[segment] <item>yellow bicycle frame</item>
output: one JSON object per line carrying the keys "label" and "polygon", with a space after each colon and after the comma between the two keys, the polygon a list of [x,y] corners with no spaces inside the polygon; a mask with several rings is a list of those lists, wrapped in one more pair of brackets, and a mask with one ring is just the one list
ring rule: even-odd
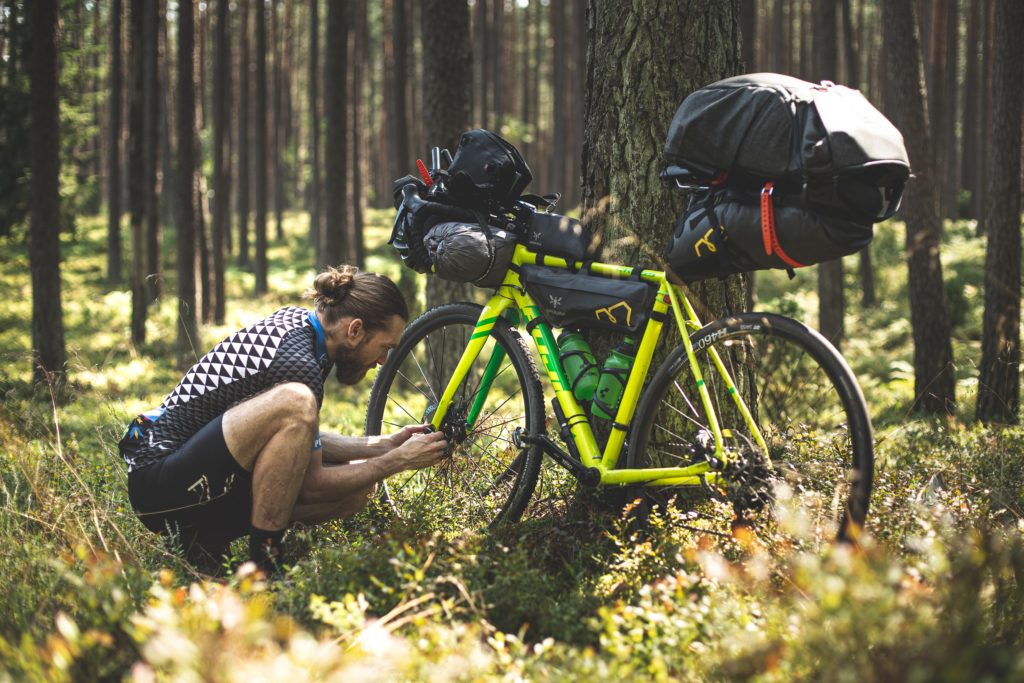
{"label": "yellow bicycle frame", "polygon": [[[518,244],[503,283],[485,305],[468,344],[439,402],[432,419],[433,427],[440,428],[457,389],[482,350],[497,320],[510,308],[518,311],[520,324],[530,330],[533,340],[563,413],[583,466],[600,471],[600,485],[700,486],[719,480],[707,462],[681,467],[622,469],[616,467],[662,331],[668,310],[672,309],[714,440],[714,458],[727,463],[730,457],[723,444],[730,432],[721,428],[687,332],[701,329],[702,325],[693,307],[679,288],[668,281],[663,271],[643,270],[639,278],[659,286],[652,310],[656,315],[649,320],[639,344],[636,360],[631,370],[603,454],[600,449],[588,419],[572,392],[558,357],[558,349],[549,324],[543,321],[530,324],[540,317],[540,309],[520,283],[518,266],[534,264],[563,269],[576,269],[584,265],[539,254]],[[767,447],[753,418],[716,350],[711,347],[708,354],[755,439],[767,456]],[[591,274],[616,279],[627,279],[633,274],[634,268],[594,262],[590,267]]]}

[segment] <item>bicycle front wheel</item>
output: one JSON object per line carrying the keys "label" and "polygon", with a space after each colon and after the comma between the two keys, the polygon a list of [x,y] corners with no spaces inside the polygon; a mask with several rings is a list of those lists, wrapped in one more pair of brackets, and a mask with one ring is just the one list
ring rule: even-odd
{"label": "bicycle front wheel", "polygon": [[[866,519],[873,477],[873,445],[870,421],[860,387],[842,356],[819,333],[794,320],[773,314],[747,313],[715,321],[690,336],[699,370],[724,437],[725,456],[718,463],[713,455],[713,431],[698,392],[696,379],[683,345],[676,348],[657,371],[640,402],[627,456],[629,467],[677,467],[708,461],[713,472],[706,486],[666,492],[680,496],[698,490],[690,512],[699,528],[725,534],[736,515],[772,526],[784,518],[787,540],[802,545],[852,537]],[[733,396],[736,391],[750,411],[750,422],[744,417]],[[733,384],[728,383],[714,360],[715,351]],[[646,488],[656,498],[666,498],[665,489]]]}
{"label": "bicycle front wheel", "polygon": [[[520,335],[504,319],[498,319],[480,354],[460,383],[441,426],[449,436],[450,456],[434,467],[401,473],[386,480],[383,500],[399,517],[426,529],[452,531],[519,520],[536,485],[542,454],[538,447],[517,448],[512,439],[517,427],[528,434],[542,431],[544,421],[543,394],[534,360]],[[372,387],[366,421],[366,434],[373,435],[394,431],[404,425],[429,422],[472,336],[483,307],[462,303],[439,306],[423,314],[408,327],[399,343],[379,371]]]}

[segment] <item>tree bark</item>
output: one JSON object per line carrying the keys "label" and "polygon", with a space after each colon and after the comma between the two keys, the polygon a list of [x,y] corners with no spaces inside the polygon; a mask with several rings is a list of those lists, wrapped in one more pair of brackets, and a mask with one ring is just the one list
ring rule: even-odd
{"label": "tree bark", "polygon": [[193,0],[178,0],[177,106],[178,170],[177,188],[178,192],[177,260],[178,326],[176,353],[179,369],[186,369],[197,360],[198,339],[196,276],[196,221],[195,210],[198,203],[198,178],[195,154],[196,144],[194,67],[195,69],[195,29]]}
{"label": "tree bark", "polygon": [[983,16],[984,2],[971,2],[968,7],[965,51],[966,63],[963,89],[964,97],[963,128],[961,138],[962,151],[961,158],[962,168],[961,172],[962,186],[971,196],[965,218],[978,218],[978,170],[981,140],[979,83],[980,79],[979,34]]}
{"label": "tree bark", "polygon": [[[348,36],[347,3],[332,2],[328,4],[326,49],[325,54],[326,65],[325,82],[335,85],[325,90],[325,111],[327,127],[325,157],[326,230],[324,244],[324,259],[326,264],[336,266],[345,262],[350,249],[346,242],[347,231],[346,200],[347,168],[346,130],[347,124],[345,77],[347,66],[347,42]],[[396,8],[404,5],[398,0]],[[402,88],[396,87],[396,92]]]}
{"label": "tree bark", "polygon": [[145,343],[145,324],[147,315],[148,299],[146,288],[145,223],[146,212],[145,195],[145,166],[144,95],[145,85],[144,62],[145,47],[144,42],[145,0],[133,0],[130,9],[130,53],[129,128],[129,205],[131,229],[132,297],[131,333],[132,343],[137,347]]}
{"label": "tree bark", "polygon": [[[649,265],[657,261],[662,247],[670,237],[672,225],[685,208],[683,196],[663,190],[654,180],[664,164],[662,154],[667,129],[676,108],[686,95],[706,83],[736,74],[740,70],[738,5],[734,2],[705,4],[682,13],[674,5],[656,0],[611,0],[590,4],[588,14],[588,62],[585,135],[583,157],[583,219],[603,237],[603,260],[631,265]],[[697,305],[714,316],[727,308],[742,309],[744,298],[738,278],[729,278],[726,285],[711,280],[693,289]]]}
{"label": "tree bark", "polygon": [[[756,44],[758,13],[757,0],[740,0],[741,24],[741,31],[742,41],[741,50],[742,70],[749,72],[755,71],[756,55]],[[781,15],[781,0],[776,0],[775,12]]]}
{"label": "tree bark", "polygon": [[[819,331],[839,349],[845,336],[845,301],[843,289],[843,265],[842,258],[818,264]],[[812,71],[814,81],[830,80],[839,82],[838,57],[838,39],[836,6],[833,0],[816,0],[816,16],[818,21],[815,44],[817,50]]]}
{"label": "tree bark", "polygon": [[121,186],[122,100],[123,82],[122,61],[122,9],[121,0],[112,0],[110,12],[111,50],[109,112],[108,192],[107,280],[113,284],[121,282],[123,278],[122,267],[123,256],[121,234]]}
{"label": "tree bark", "polygon": [[230,160],[227,155],[227,130],[230,113],[229,106],[231,87],[230,81],[231,63],[229,36],[229,0],[218,0],[215,33],[215,57],[213,117],[214,129],[213,154],[214,170],[214,214],[212,230],[212,250],[214,278],[213,299],[213,310],[214,322],[219,325],[224,323],[226,310],[225,293],[225,239],[230,226]]}
{"label": "tree bark", "polygon": [[566,133],[567,120],[565,115],[566,95],[566,70],[565,11],[565,2],[556,2],[549,5],[550,27],[554,51],[551,65],[552,71],[551,91],[552,95],[552,144],[549,162],[550,170],[549,180],[552,190],[562,193],[566,193],[565,178]]}
{"label": "tree bark", "polygon": [[[424,54],[424,77],[422,86],[424,103],[423,119],[427,144],[453,150],[457,147],[461,134],[469,128],[471,113],[472,56],[470,50],[470,16],[468,6],[462,2],[452,4],[447,0],[424,0],[421,25]],[[474,293],[472,285],[445,281],[429,275],[426,292],[427,308],[454,301],[472,300]]]}
{"label": "tree bark", "polygon": [[271,146],[272,152],[273,205],[276,229],[276,237],[279,242],[284,241],[283,224],[283,196],[284,184],[281,157],[283,140],[282,101],[283,82],[282,77],[282,65],[283,47],[279,28],[280,0],[273,0],[270,5],[271,19],[271,39],[273,60],[271,104],[273,121]]}
{"label": "tree bark", "polygon": [[[411,165],[408,128],[408,104],[406,87],[408,75],[407,54],[410,33],[407,23],[405,0],[392,0],[391,64],[384,67],[391,72],[390,90],[387,94],[388,108],[389,135],[392,152],[390,178],[398,178],[405,174]],[[339,75],[344,74],[342,70]]]}
{"label": "tree bark", "polygon": [[350,199],[352,207],[352,222],[351,237],[356,265],[360,268],[365,268],[366,258],[366,249],[364,229],[364,193],[362,168],[363,156],[360,152],[360,143],[364,127],[362,107],[363,75],[366,70],[365,56],[367,45],[367,0],[354,0],[352,28],[352,63],[350,71],[352,75],[351,112],[352,116],[351,165],[351,186]]}
{"label": "tree bark", "polygon": [[160,19],[157,2],[145,2],[143,17],[143,74],[142,131],[143,142],[142,175],[142,195],[145,224],[145,278],[144,285],[147,304],[156,300],[161,295],[163,282],[162,251],[162,228],[159,215],[159,206],[157,191],[157,166],[159,159],[159,110],[160,106],[159,43],[158,35]]}
{"label": "tree bark", "polygon": [[1024,5],[1017,0],[997,0],[994,75],[993,137],[999,142],[992,149],[989,170],[992,196],[999,197],[988,209],[982,356],[979,378],[976,416],[980,421],[1016,424],[1019,420],[1020,392],[1021,203],[1021,159],[1022,147],[1021,128],[1024,103],[1021,86],[1024,81]]}
{"label": "tree bark", "polygon": [[35,381],[58,387],[64,385],[66,357],[62,308],[60,266],[61,260],[60,237],[59,153],[58,48],[60,42],[58,0],[32,0],[29,10],[30,33],[32,41],[30,62],[31,154],[30,164],[32,177],[29,200],[30,223],[29,254],[32,285],[32,320],[33,376]]}
{"label": "tree bark", "polygon": [[250,191],[252,175],[251,151],[252,147],[252,138],[250,128],[251,94],[250,69],[250,2],[243,0],[239,3],[239,92],[238,131],[239,147],[237,164],[238,174],[237,184],[238,188],[237,206],[238,222],[238,246],[237,263],[242,268],[248,268],[250,263],[249,217],[250,211]]}
{"label": "tree bark", "polygon": [[309,187],[310,237],[315,263],[322,264],[323,224],[321,210],[320,187],[321,182],[320,159],[320,105],[319,84],[320,76],[319,53],[319,0],[312,0],[309,6],[310,20],[309,70],[308,79],[309,83],[310,129],[310,183]]}
{"label": "tree bark", "polygon": [[267,124],[267,89],[266,56],[267,48],[265,8],[262,2],[258,2],[255,7],[256,59],[254,172],[255,176],[254,188],[255,198],[255,293],[259,296],[268,292],[267,232],[267,175],[268,171],[267,156],[268,135]]}
{"label": "tree bark", "polygon": [[920,38],[912,0],[890,0],[883,4],[882,24],[893,100],[917,177],[907,195],[906,224],[906,245],[908,260],[908,278],[914,345],[915,391],[915,408],[934,414],[953,414],[955,410],[955,391],[949,323],[939,251],[941,234],[931,143]]}

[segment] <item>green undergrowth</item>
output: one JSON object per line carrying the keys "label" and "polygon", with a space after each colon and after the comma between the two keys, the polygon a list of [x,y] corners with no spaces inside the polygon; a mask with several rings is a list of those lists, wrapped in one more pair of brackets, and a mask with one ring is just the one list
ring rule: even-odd
{"label": "green undergrowth", "polygon": [[[683,512],[669,508],[640,525],[626,512],[583,496],[557,514],[493,531],[406,526],[373,513],[288,535],[286,550],[295,563],[272,585],[249,573],[241,541],[227,578],[212,580],[198,573],[138,524],[126,501],[126,472],[115,447],[131,414],[157,405],[179,376],[173,366],[173,280],[153,310],[142,349],[127,342],[130,299],[123,289],[104,284],[103,223],[81,220],[76,236],[65,236],[64,297],[72,383],[61,397],[29,384],[30,295],[24,246],[11,238],[0,245],[0,535],[0,680],[577,680],[581,679],[939,681],[1024,680],[1024,428],[985,428],[962,421],[926,421],[908,413],[913,383],[900,225],[882,225],[874,244],[879,306],[867,311],[851,296],[845,351],[866,390],[876,427],[877,459],[871,513],[859,547],[836,546],[808,552],[756,532],[725,540],[690,529]],[[286,223],[288,240],[272,247],[271,295],[253,298],[251,273],[231,269],[229,315],[224,326],[203,326],[205,347],[278,305],[294,302],[314,273],[308,262],[298,216]],[[960,397],[968,404],[980,332],[979,274],[983,250],[965,223],[947,229],[946,276],[964,308],[954,316]],[[813,323],[816,307],[812,270],[791,281],[768,273],[758,279],[760,307],[795,314]],[[361,432],[366,388],[329,388],[322,419],[331,430]],[[385,247],[387,212],[379,212],[371,236],[370,268],[399,274]],[[851,261],[846,273],[853,292],[857,270]]]}

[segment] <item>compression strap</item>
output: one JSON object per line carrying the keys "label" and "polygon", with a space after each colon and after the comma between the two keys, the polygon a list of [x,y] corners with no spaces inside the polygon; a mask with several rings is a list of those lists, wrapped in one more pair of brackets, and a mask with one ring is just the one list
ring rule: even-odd
{"label": "compression strap", "polygon": [[806,267],[788,256],[782,248],[777,236],[772,196],[773,192],[773,182],[767,182],[763,188],[761,194],[761,223],[763,243],[766,255],[771,256],[774,252],[784,263],[793,268]]}

